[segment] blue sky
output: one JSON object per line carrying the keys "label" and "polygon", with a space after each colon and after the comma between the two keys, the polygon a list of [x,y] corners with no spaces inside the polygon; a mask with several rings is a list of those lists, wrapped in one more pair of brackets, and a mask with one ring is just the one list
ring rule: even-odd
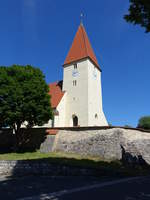
{"label": "blue sky", "polygon": [[109,123],[116,125],[129,125],[136,126],[139,118],[145,115],[150,115],[150,45],[150,34],[145,34],[141,27],[128,24],[123,20],[123,15],[127,13],[129,4],[128,0],[117,0],[113,1],[103,0],[91,0],[93,1],[73,0],[0,0],[0,65],[24,64],[30,64],[39,67],[45,73],[47,83],[62,79],[63,73],[62,65],[69,49],[80,22],[80,16],[81,10],[84,14],[84,25],[102,70],[103,105],[105,114]]}

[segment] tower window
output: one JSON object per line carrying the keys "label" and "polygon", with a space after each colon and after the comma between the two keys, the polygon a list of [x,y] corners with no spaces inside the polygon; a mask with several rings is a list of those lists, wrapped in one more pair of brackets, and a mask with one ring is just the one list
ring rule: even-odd
{"label": "tower window", "polygon": [[75,80],[73,80],[73,86],[76,86],[77,85],[77,81]]}
{"label": "tower window", "polygon": [[74,69],[77,69],[77,63],[74,64]]}

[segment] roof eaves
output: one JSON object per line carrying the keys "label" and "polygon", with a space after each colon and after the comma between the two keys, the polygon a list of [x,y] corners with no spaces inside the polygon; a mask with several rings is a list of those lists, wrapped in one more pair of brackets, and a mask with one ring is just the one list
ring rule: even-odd
{"label": "roof eaves", "polygon": [[86,59],[88,59],[95,65],[98,70],[102,72],[101,67],[100,69],[99,65],[98,65],[93,61],[94,60],[90,58],[92,57],[87,56],[86,57],[73,61],[72,61],[68,63],[63,64],[63,65],[61,66],[66,67],[72,64],[76,63],[80,61],[82,61]]}

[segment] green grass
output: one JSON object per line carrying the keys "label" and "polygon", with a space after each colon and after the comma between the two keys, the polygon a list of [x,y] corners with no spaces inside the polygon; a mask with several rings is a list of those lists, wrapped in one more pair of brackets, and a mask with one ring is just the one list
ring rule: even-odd
{"label": "green grass", "polygon": [[98,157],[83,156],[76,154],[65,153],[57,152],[46,153],[42,153],[38,151],[37,152],[33,152],[17,153],[10,153],[0,154],[0,160],[28,160],[39,159],[43,159],[48,158],[46,159],[61,158],[73,158],[78,160],[87,159],[94,161],[98,161],[103,160]]}
{"label": "green grass", "polygon": [[55,156],[55,153],[48,153],[32,152],[26,152],[24,153],[12,153],[0,154],[0,160],[29,160],[36,159],[51,158],[57,156],[57,153]]}
{"label": "green grass", "polygon": [[129,176],[146,175],[150,172],[150,168],[145,169],[141,168],[142,167],[137,166],[133,168],[126,167],[120,162],[122,161],[106,161],[99,157],[83,156],[75,154],[71,154],[58,152],[48,153],[41,153],[37,151],[37,152],[16,153],[14,153],[0,154],[0,160],[33,160],[44,161],[49,162],[54,164],[65,165],[80,167],[89,168],[93,168],[99,171],[99,175],[102,176]]}
{"label": "green grass", "polygon": [[[76,154],[66,153],[59,152],[43,153],[42,153],[38,151],[37,152],[33,152],[17,153],[12,153],[0,154],[0,160],[37,160],[41,161],[40,160],[48,162],[53,163],[77,166],[86,167],[91,167],[98,168],[99,166],[103,167],[102,166],[110,163],[112,162],[106,161],[105,161],[101,158],[100,157],[84,156]],[[120,162],[115,161],[114,163],[118,165],[120,165]]]}
{"label": "green grass", "polygon": [[112,167],[116,167],[120,168],[121,166],[121,162],[119,161],[114,161],[112,162],[107,160],[107,161],[99,157],[88,156],[84,156],[76,154],[66,153],[59,152],[43,153],[42,153],[38,151],[37,152],[33,152],[17,153],[12,153],[0,154],[0,160],[33,160],[44,161],[48,162],[53,163],[64,165],[69,165],[83,167],[100,168]]}

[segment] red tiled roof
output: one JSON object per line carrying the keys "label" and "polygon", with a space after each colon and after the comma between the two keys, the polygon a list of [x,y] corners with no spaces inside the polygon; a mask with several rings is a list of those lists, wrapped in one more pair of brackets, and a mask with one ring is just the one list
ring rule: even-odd
{"label": "red tiled roof", "polygon": [[100,69],[99,65],[93,50],[92,48],[89,40],[83,25],[81,23],[80,25],[74,39],[71,47],[64,63],[64,65],[69,64],[75,61],[77,61],[81,59],[89,57],[94,63],[98,69]]}
{"label": "red tiled roof", "polygon": [[58,81],[60,82],[56,82],[49,84],[50,91],[49,93],[51,97],[51,104],[52,108],[56,108],[61,100],[65,92],[62,91],[62,81]]}

